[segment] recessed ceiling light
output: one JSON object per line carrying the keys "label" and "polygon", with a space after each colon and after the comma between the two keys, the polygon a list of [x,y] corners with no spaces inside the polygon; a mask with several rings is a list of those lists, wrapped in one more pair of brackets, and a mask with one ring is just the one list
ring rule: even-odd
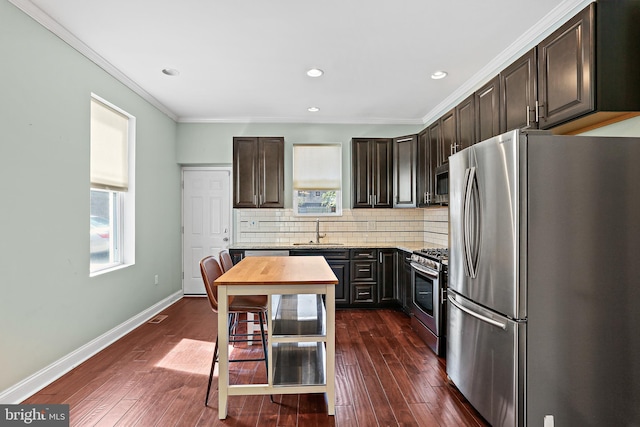
{"label": "recessed ceiling light", "polygon": [[308,110],[310,112],[318,112],[320,109],[317,107],[309,107]]}
{"label": "recessed ceiling light", "polygon": [[435,71],[431,76],[432,79],[441,79],[446,77],[447,76],[447,72],[443,71]]}
{"label": "recessed ceiling light", "polygon": [[307,75],[310,77],[319,77],[323,75],[324,73],[324,71],[320,69],[316,68],[312,68],[307,71]]}
{"label": "recessed ceiling light", "polygon": [[177,76],[181,73],[178,70],[169,68],[166,68],[162,70],[162,73],[169,76]]}

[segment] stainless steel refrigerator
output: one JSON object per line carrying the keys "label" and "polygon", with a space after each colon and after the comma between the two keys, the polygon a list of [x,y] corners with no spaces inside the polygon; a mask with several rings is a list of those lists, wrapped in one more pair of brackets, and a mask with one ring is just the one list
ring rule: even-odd
{"label": "stainless steel refrigerator", "polygon": [[452,382],[492,426],[640,426],[640,138],[612,138],[577,136],[554,136],[548,133],[512,131],[470,147],[450,157],[450,248],[448,302],[447,373]]}

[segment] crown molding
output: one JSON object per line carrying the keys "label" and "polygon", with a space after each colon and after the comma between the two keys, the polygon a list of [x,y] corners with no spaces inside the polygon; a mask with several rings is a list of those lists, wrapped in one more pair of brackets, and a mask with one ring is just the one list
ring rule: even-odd
{"label": "crown molding", "polygon": [[264,124],[274,123],[285,124],[337,124],[360,125],[414,125],[419,126],[423,124],[423,120],[419,118],[414,119],[368,118],[343,118],[329,117],[313,119],[290,117],[240,117],[218,118],[181,117],[177,120],[179,123],[204,124],[213,124],[217,123],[222,124],[245,124],[249,123]]}
{"label": "crown molding", "polygon": [[170,118],[177,122],[177,115],[170,110],[135,82],[108,61],[93,50],[45,12],[30,1],[28,0],[7,0],[44,27],[101,68]]}
{"label": "crown molding", "polygon": [[594,0],[564,0],[536,24],[524,33],[502,52],[481,69],[449,96],[423,117],[423,124],[430,124],[444,114],[456,106],[460,102],[494,77],[510,64],[535,46],[546,37],[574,16],[588,5],[594,2]]}

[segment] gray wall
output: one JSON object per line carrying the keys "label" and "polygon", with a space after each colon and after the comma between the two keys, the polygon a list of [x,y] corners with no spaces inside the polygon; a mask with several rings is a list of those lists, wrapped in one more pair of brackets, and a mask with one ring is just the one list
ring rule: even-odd
{"label": "gray wall", "polygon": [[[1,392],[181,289],[181,207],[180,168],[175,159],[176,123],[5,0],[0,0],[0,196],[0,382]],[[136,188],[136,265],[91,278],[89,278],[89,125],[91,92],[95,93],[137,117]],[[154,274],[159,274],[160,285],[154,285]]]}

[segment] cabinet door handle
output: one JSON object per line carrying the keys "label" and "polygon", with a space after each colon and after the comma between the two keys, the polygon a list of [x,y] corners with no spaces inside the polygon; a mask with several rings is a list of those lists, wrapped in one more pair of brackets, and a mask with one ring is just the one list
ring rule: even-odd
{"label": "cabinet door handle", "polygon": [[382,252],[379,252],[379,263],[382,264],[383,262],[382,256]]}
{"label": "cabinet door handle", "polygon": [[370,269],[366,268],[367,269],[360,269],[357,271],[362,272],[368,272],[366,273],[370,272]]}
{"label": "cabinet door handle", "polygon": [[526,107],[526,127],[529,128],[530,124],[530,108],[528,104]]}
{"label": "cabinet door handle", "polygon": [[255,195],[255,193],[253,197],[254,205],[256,205],[257,207],[258,203],[257,195]]}
{"label": "cabinet door handle", "polygon": [[541,114],[540,110],[544,108],[544,104],[540,103],[536,99],[535,108],[535,114],[536,122],[540,123],[540,118],[544,118],[545,116],[542,114]]}

